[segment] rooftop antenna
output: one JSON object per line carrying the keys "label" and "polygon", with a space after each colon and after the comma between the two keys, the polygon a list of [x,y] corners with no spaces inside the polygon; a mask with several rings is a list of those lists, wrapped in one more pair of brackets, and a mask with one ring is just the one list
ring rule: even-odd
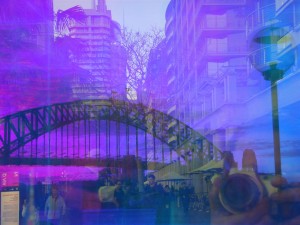
{"label": "rooftop antenna", "polygon": [[95,0],[91,0],[91,7],[92,9],[96,9]]}
{"label": "rooftop antenna", "polygon": [[124,6],[123,9],[123,31],[125,27],[125,18],[124,13],[125,15],[124,10]]}
{"label": "rooftop antenna", "polygon": [[103,12],[107,11],[106,1],[104,0],[98,0],[98,4],[97,7],[98,11]]}

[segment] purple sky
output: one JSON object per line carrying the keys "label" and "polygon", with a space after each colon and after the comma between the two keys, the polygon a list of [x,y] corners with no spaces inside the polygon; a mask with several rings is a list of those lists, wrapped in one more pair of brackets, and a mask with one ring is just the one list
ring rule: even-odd
{"label": "purple sky", "polygon": [[[142,31],[146,31],[150,29],[154,26],[164,29],[165,19],[165,12],[168,4],[170,0],[106,0],[108,8],[112,11],[112,15],[113,19],[123,25],[132,29]],[[58,9],[65,9],[72,6],[76,5],[80,5],[84,8],[91,8],[91,0],[53,0],[55,12]]]}

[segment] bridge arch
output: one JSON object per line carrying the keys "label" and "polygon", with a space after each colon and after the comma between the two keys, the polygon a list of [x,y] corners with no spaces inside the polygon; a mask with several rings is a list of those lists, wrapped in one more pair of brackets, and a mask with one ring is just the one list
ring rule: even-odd
{"label": "bridge arch", "polygon": [[[0,158],[5,159],[18,156],[17,152],[27,144],[39,138],[44,135],[72,124],[78,123],[77,130],[82,122],[84,125],[83,129],[90,129],[86,126],[92,121],[98,121],[99,124],[94,124],[95,128],[103,121],[113,121],[116,128],[120,123],[127,127],[136,128],[136,133],[141,130],[159,140],[162,144],[167,146],[170,151],[175,151],[184,158],[187,155],[191,152],[203,152],[202,143],[205,138],[200,134],[187,125],[176,119],[166,114],[154,109],[149,108],[141,104],[136,104],[124,101],[109,99],[111,100],[83,100],[71,102],[61,103],[51,105],[27,110],[6,116],[0,119]],[[39,158],[39,155],[31,153],[30,157]],[[92,158],[97,158],[97,156],[93,157],[88,156],[89,160]],[[48,157],[51,158],[50,154]]]}

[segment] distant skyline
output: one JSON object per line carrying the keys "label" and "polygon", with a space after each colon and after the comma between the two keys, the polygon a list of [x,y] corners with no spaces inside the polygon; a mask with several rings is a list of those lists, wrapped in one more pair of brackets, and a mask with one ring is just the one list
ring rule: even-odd
{"label": "distant skyline", "polygon": [[[138,31],[146,31],[151,29],[151,27],[156,27],[160,28],[164,30],[165,22],[165,12],[168,4],[171,0],[106,0],[107,6],[110,11],[111,9],[113,20],[117,21],[122,26]],[[54,10],[62,9],[63,10],[76,5],[80,5],[85,9],[92,8],[92,0],[53,0],[54,4]]]}

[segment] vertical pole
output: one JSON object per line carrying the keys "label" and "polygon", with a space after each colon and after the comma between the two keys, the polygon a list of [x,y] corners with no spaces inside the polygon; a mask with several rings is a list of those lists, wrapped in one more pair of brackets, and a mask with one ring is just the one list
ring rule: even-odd
{"label": "vertical pole", "polygon": [[91,148],[91,129],[90,118],[89,116],[88,123],[88,146],[89,144],[88,152],[89,150],[88,156],[90,159],[91,155],[90,156]]}
{"label": "vertical pole", "polygon": [[128,151],[130,151],[129,148],[129,126],[127,121],[126,124],[126,155],[128,156],[130,152]]}
{"label": "vertical pole", "polygon": [[63,158],[64,151],[63,140],[63,126],[61,126],[61,147],[60,145],[61,151],[61,158]]}
{"label": "vertical pole", "polygon": [[275,174],[277,175],[281,175],[281,162],[280,143],[279,123],[278,106],[278,102],[277,85],[277,81],[275,80],[276,81],[271,81],[271,88],[272,106],[272,110],[273,130],[274,148],[274,152],[275,170]]}
{"label": "vertical pole", "polygon": [[99,149],[98,147],[99,151],[98,149],[99,155],[98,153],[99,157],[100,160],[101,156],[101,121],[99,117],[98,122],[98,126],[99,130],[98,128],[99,132]]}
{"label": "vertical pole", "polygon": [[56,128],[55,131],[55,158],[58,158],[58,128]]}
{"label": "vertical pole", "polygon": [[87,114],[86,109],[86,105],[84,105],[84,112],[85,116],[84,121],[84,159],[87,158],[87,117],[86,119],[87,115],[86,117]]}
{"label": "vertical pole", "polygon": [[108,155],[110,159],[111,155],[111,151],[110,153],[111,148],[110,150],[111,146],[110,139],[110,135],[111,131],[110,133],[111,127],[110,128],[111,122],[111,115],[110,117],[111,113],[111,108],[109,108],[108,112],[109,110],[108,121]]}
{"label": "vertical pole", "polygon": [[98,120],[96,117],[94,122],[95,124],[95,144],[96,154],[95,158],[98,159],[99,156],[98,151],[99,147],[98,149]]}
{"label": "vertical pole", "polygon": [[67,125],[66,128],[66,149],[67,153],[66,151],[66,157],[69,158],[69,153],[68,155],[69,151],[69,145],[68,141],[69,137],[69,132],[68,128],[69,130],[69,125]]}
{"label": "vertical pole", "polygon": [[116,122],[116,149],[117,151],[116,154],[118,160],[120,157],[120,125],[119,118]]}
{"label": "vertical pole", "polygon": [[108,145],[109,141],[109,130],[108,132],[109,128],[108,129],[109,125],[109,121],[107,120],[106,119],[105,124],[106,128],[105,126],[106,136],[106,143],[105,141],[106,145],[106,158],[109,158],[109,143]]}
{"label": "vertical pole", "polygon": [[139,147],[138,144],[139,146],[138,137],[138,128],[136,125],[136,156],[138,159],[139,155]]}
{"label": "vertical pole", "polygon": [[75,158],[75,122],[73,122],[72,129],[72,141],[73,147],[72,145],[73,158]]}
{"label": "vertical pole", "polygon": [[78,149],[78,157],[77,155],[78,159],[80,155],[80,119],[78,122],[78,126],[77,133],[78,135],[77,136],[78,140],[78,144],[77,149],[78,147],[77,151]]}
{"label": "vertical pole", "polygon": [[147,154],[148,156],[147,147],[147,130],[146,129],[144,134],[145,136],[144,137],[145,141],[144,139],[145,151],[145,162],[147,162]]}

